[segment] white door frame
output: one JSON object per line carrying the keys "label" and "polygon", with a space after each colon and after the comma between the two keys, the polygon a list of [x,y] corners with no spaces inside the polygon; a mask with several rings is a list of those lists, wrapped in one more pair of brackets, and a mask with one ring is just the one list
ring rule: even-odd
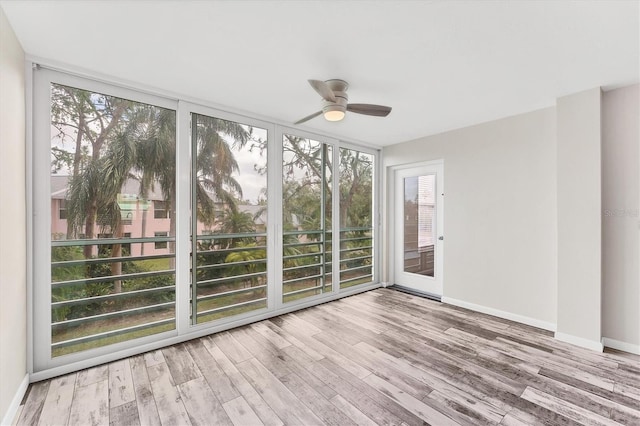
{"label": "white door frame", "polygon": [[388,270],[388,281],[389,285],[396,284],[396,248],[399,238],[396,234],[396,222],[397,216],[395,203],[396,199],[396,173],[402,170],[425,167],[431,167],[440,166],[440,171],[436,186],[442,190],[437,196],[436,214],[440,219],[440,226],[437,230],[436,240],[437,250],[437,254],[435,260],[435,268],[436,274],[439,274],[441,285],[441,292],[435,296],[444,297],[445,284],[444,263],[444,241],[438,238],[444,235],[444,161],[444,159],[433,160],[392,166],[388,167],[386,172],[387,178],[387,210],[388,218],[386,224],[388,228],[387,254]]}

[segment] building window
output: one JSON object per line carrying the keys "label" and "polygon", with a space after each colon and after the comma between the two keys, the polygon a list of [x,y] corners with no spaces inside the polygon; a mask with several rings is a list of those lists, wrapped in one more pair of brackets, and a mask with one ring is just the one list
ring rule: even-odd
{"label": "building window", "polygon": [[59,202],[59,210],[58,208],[59,214],[59,219],[64,220],[68,219],[67,218],[67,213],[66,200],[64,199],[60,199]]}
{"label": "building window", "polygon": [[167,209],[167,205],[166,201],[154,201],[154,218],[157,219],[164,219],[169,218],[169,214]]}
{"label": "building window", "polygon": [[[161,241],[163,242],[155,242],[155,249],[166,249],[167,247],[167,242],[165,241]],[[168,232],[155,232],[155,237],[166,237],[168,236]]]}

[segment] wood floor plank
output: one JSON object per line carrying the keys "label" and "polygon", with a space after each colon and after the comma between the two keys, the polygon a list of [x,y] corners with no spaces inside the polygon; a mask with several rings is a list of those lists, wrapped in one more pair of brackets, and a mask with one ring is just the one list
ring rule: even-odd
{"label": "wood floor plank", "polygon": [[141,355],[130,358],[130,363],[138,411],[139,418],[141,425],[157,425],[161,423],[153,392],[147,371],[146,356]]}
{"label": "wood floor plank", "polygon": [[360,426],[374,426],[378,425],[374,421],[359,410],[340,395],[337,394],[329,400],[331,403],[346,415],[356,424]]}
{"label": "wood floor plank", "polygon": [[[284,321],[280,322],[280,326],[276,325],[276,323],[270,320],[263,322],[276,333],[284,338],[293,345],[297,347],[304,352],[315,361],[322,359],[324,356],[311,348],[299,339],[290,333],[286,332],[290,329],[288,327],[290,324]],[[295,330],[296,328],[294,325],[293,327]]]}
{"label": "wood floor plank", "polygon": [[213,341],[225,354],[232,362],[236,364],[247,360],[253,358],[253,355],[242,345],[228,332],[221,333],[218,333],[212,336]]}
{"label": "wood floor plank", "polygon": [[69,374],[51,380],[45,401],[39,418],[38,425],[46,426],[65,425],[68,423],[72,401],[74,396],[77,374]]}
{"label": "wood floor plank", "polygon": [[71,407],[69,421],[69,425],[76,425],[97,426],[109,424],[109,395],[108,380],[102,380],[83,386],[76,386],[74,397]]}
{"label": "wood floor plank", "polygon": [[50,385],[50,381],[44,381],[42,382],[34,383],[29,386],[26,397],[26,402],[24,405],[17,422],[18,425],[33,425],[37,424],[44,406]]}
{"label": "wood floor plank", "polygon": [[619,424],[614,421],[577,406],[545,393],[528,386],[522,395],[522,398],[527,400],[540,406],[577,421],[583,424],[603,426],[615,426]]}
{"label": "wood floor plank", "polygon": [[247,380],[238,370],[237,368],[221,349],[211,339],[205,339],[204,343],[207,349],[234,386],[244,398],[265,425],[272,426],[282,426],[283,422]]}
{"label": "wood floor plank", "polygon": [[160,363],[147,368],[149,379],[156,404],[160,421],[164,425],[191,425],[190,419],[180,395],[176,387],[168,367],[166,363]]}
{"label": "wood floor plank", "polygon": [[322,421],[297,398],[280,380],[268,370],[256,359],[253,358],[237,365],[238,370],[240,371],[262,397],[286,424],[299,425],[321,425]]}
{"label": "wood floor plank", "polygon": [[402,423],[401,419],[393,413],[385,409],[379,402],[362,392],[349,381],[345,380],[345,376],[335,373],[337,369],[330,365],[326,367],[322,364],[328,360],[323,360],[306,366],[309,371],[317,377],[324,381],[327,385],[331,387],[341,396],[360,411],[366,414],[378,424],[395,425]]}
{"label": "wood floor plank", "polygon": [[135,401],[130,401],[130,402],[118,405],[118,406],[110,408],[109,422],[110,426],[120,426],[124,425],[129,426],[138,426],[141,424],[140,422],[137,405]]}
{"label": "wood floor plank", "polygon": [[186,344],[187,349],[218,400],[222,403],[238,398],[240,395],[233,385],[228,377],[224,373],[210,353],[204,345],[202,340],[194,340]]}
{"label": "wood floor plank", "polygon": [[109,380],[109,403],[111,408],[134,401],[135,399],[135,392],[132,377],[129,359],[123,359],[109,364]]}
{"label": "wood floor plank", "polygon": [[343,413],[335,408],[325,397],[312,387],[296,374],[294,373],[282,378],[281,381],[299,400],[312,410],[315,415],[321,419],[324,424],[335,426],[355,426],[356,424],[348,417]]}
{"label": "wood floor plank", "polygon": [[76,386],[80,387],[95,383],[104,380],[108,380],[109,369],[108,368],[108,364],[104,364],[84,370],[82,370],[77,373]]}
{"label": "wood floor plank", "polygon": [[[362,350],[360,346],[356,345],[354,346],[335,341],[330,337],[324,336],[322,332],[313,337],[319,340],[328,346],[346,356],[351,356],[358,359],[358,363],[365,367],[366,369],[379,376],[384,378],[402,390],[410,394],[418,399],[422,399],[431,393],[433,389],[424,383],[388,364],[381,362],[369,352]],[[366,343],[361,343],[358,345],[363,345]]]}
{"label": "wood floor plank", "polygon": [[402,391],[387,381],[373,374],[363,378],[363,381],[379,391],[379,392],[400,403],[415,415],[424,420],[430,424],[445,425],[458,425],[458,423],[414,397]]}
{"label": "wood floor plank", "polygon": [[468,417],[473,423],[490,424],[497,424],[501,422],[506,413],[490,404],[474,398],[464,397],[458,392],[453,392],[446,390],[435,390],[426,397],[430,400],[438,401],[447,406],[454,407],[454,410]]}
{"label": "wood floor plank", "polygon": [[182,401],[184,404],[192,425],[196,426],[200,425],[204,426],[209,425],[232,425],[232,423],[222,406],[215,396],[204,377],[200,377],[177,385]]}
{"label": "wood floor plank", "polygon": [[263,423],[242,396],[236,398],[226,402],[222,405],[224,409],[234,425],[239,426],[251,425],[260,426],[265,425]]}
{"label": "wood floor plank", "polygon": [[163,349],[162,351],[173,380],[176,385],[201,377],[202,374],[186,348],[185,344],[178,345],[172,346]]}
{"label": "wood floor plank", "polygon": [[261,335],[278,349],[282,349],[286,347],[291,346],[291,342],[282,337],[277,333],[267,326],[265,321],[265,323],[255,323],[250,326],[252,329]]}
{"label": "wood floor plank", "polygon": [[157,350],[149,352],[148,352],[144,354],[144,359],[147,367],[150,367],[159,364],[164,363],[165,361],[164,354],[163,356],[162,350]]}

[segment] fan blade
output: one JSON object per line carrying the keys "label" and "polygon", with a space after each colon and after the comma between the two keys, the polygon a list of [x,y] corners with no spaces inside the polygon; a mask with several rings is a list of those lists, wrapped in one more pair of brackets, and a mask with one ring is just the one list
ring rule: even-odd
{"label": "fan blade", "polygon": [[324,81],[316,80],[307,80],[312,87],[324,100],[336,103],[336,99],[334,93],[328,85]]}
{"label": "fan blade", "polygon": [[373,116],[386,117],[390,113],[392,109],[391,107],[371,104],[347,104],[347,111],[353,112],[355,113]]}
{"label": "fan blade", "polygon": [[300,124],[312,119],[322,114],[322,111],[318,111],[301,119],[294,123],[295,125]]}

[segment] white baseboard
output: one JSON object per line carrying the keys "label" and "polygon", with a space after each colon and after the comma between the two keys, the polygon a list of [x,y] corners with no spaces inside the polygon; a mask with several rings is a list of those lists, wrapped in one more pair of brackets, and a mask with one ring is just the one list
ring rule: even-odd
{"label": "white baseboard", "polygon": [[555,332],[556,328],[556,324],[521,315],[488,307],[471,303],[464,301],[448,297],[443,297],[441,302],[445,303],[483,313],[509,320],[546,330]]}
{"label": "white baseboard", "polygon": [[609,338],[603,337],[602,341],[604,346],[607,347],[618,350],[638,355],[640,355],[640,345],[634,344],[613,339]]}
{"label": "white baseboard", "polygon": [[602,352],[604,348],[602,342],[595,341],[572,335],[560,332],[556,332],[554,337],[558,340],[564,342],[568,343],[595,351]]}
{"label": "white baseboard", "polygon": [[18,410],[29,385],[29,376],[27,373],[24,378],[20,384],[0,424],[3,426],[7,426],[11,425]]}
{"label": "white baseboard", "polygon": [[383,288],[386,288],[391,285],[387,282],[380,282],[380,284],[381,284]]}

